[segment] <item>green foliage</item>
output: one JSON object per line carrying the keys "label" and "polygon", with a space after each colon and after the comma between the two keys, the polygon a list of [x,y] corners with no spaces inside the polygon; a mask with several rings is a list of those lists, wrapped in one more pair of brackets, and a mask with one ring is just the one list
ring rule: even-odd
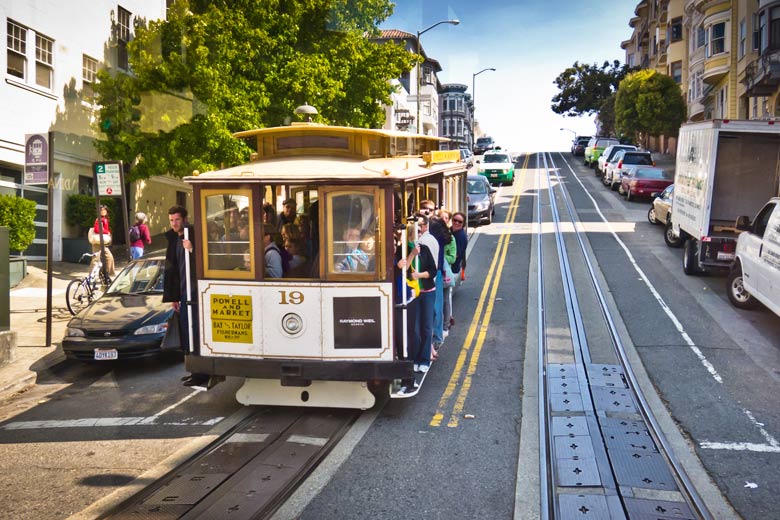
{"label": "green foliage", "polygon": [[133,76],[100,73],[95,89],[100,107],[99,126],[106,136],[96,145],[104,157],[130,164],[127,181],[168,173],[181,176],[247,161],[250,151],[243,142],[232,137],[232,133],[247,129],[289,124],[295,108],[307,101],[319,110],[316,122],[359,127],[380,127],[385,118],[381,103],[389,104],[392,91],[390,80],[411,69],[417,58],[400,44],[373,43],[368,37],[377,34],[377,26],[393,12],[390,0],[215,0],[184,0],[175,2],[166,19],[138,25],[128,49]]}
{"label": "green foliage", "polygon": [[676,136],[680,126],[686,119],[686,103],[679,87],[671,77],[646,69],[628,75],[620,84],[615,101],[615,122],[617,130],[624,135],[635,136],[637,142],[646,143],[649,136],[669,135]]}
{"label": "green foliage", "polygon": [[600,106],[598,114],[598,119],[601,126],[601,135],[611,136],[616,134],[615,121],[615,114],[614,110],[616,94],[612,93]]}
{"label": "green foliage", "polygon": [[[65,220],[68,225],[77,227],[82,234],[86,237],[88,230],[94,226],[97,215],[97,210],[94,196],[81,194],[72,194],[66,199],[65,210]],[[117,211],[118,199],[107,198],[100,200],[101,204],[106,205],[109,222],[109,226],[115,221],[114,217]]]}
{"label": "green foliage", "polygon": [[571,117],[594,113],[600,110],[601,106],[617,89],[620,82],[631,70],[627,65],[622,65],[616,60],[611,63],[605,61],[600,67],[595,64],[583,64],[576,62],[570,67],[565,70],[553,81],[559,91],[552,99],[552,107],[553,112]]}
{"label": "green foliage", "polygon": [[33,241],[35,237],[35,226],[34,221],[36,213],[36,205],[34,201],[11,195],[0,195],[0,226],[9,227],[9,249],[15,251],[25,251]]}

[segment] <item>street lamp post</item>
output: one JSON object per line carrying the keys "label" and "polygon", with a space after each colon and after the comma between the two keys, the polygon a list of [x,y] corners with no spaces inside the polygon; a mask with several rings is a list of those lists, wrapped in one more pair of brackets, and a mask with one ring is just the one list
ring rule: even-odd
{"label": "street lamp post", "polygon": [[566,128],[560,128],[561,131],[568,131],[573,133],[575,138],[577,137],[577,133],[573,130]]}
{"label": "street lamp post", "polygon": [[[421,88],[421,63],[418,61],[417,68],[417,117],[416,121],[418,133],[422,133],[422,130],[420,122]],[[423,30],[417,32],[417,55],[421,56],[421,47],[420,38],[422,34],[442,24],[458,25],[460,21],[456,19],[450,19],[446,20],[442,20],[430,26]]]}
{"label": "street lamp post", "polygon": [[475,80],[476,76],[484,72],[489,71],[496,71],[496,68],[485,68],[477,72],[472,75],[472,126],[471,124],[472,132],[472,150],[475,142],[475,130],[474,128],[476,119],[475,118],[475,112],[476,108],[475,99]]}

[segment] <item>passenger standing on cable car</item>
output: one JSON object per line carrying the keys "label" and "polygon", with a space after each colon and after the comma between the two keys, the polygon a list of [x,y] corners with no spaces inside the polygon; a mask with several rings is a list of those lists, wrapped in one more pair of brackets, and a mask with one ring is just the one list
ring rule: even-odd
{"label": "passenger standing on cable car", "polygon": [[417,217],[421,234],[417,244],[406,259],[400,260],[398,264],[401,269],[412,264],[416,256],[418,260],[417,268],[411,272],[411,278],[420,282],[420,293],[418,297],[418,310],[417,314],[419,330],[419,341],[416,341],[411,356],[414,362],[414,372],[426,373],[429,369],[431,358],[431,344],[433,336],[433,327],[435,296],[436,285],[437,259],[439,255],[439,246],[435,238],[428,232],[429,220],[427,215],[421,214]]}
{"label": "passenger standing on cable car", "polygon": [[430,218],[429,232],[437,241],[439,248],[437,260],[437,272],[435,280],[436,285],[435,296],[435,310],[432,339],[432,359],[436,360],[437,354],[437,349],[441,347],[446,336],[444,325],[444,274],[443,270],[446,260],[444,254],[445,247],[449,244],[452,238],[450,231],[444,221],[438,217]]}
{"label": "passenger standing on cable car", "polygon": [[[197,283],[194,260],[190,256],[190,284],[190,307],[193,312],[187,313],[187,297],[186,254],[194,252],[195,245],[194,241],[195,235],[194,227],[187,223],[187,209],[181,206],[172,206],[168,212],[171,229],[164,234],[168,242],[166,253],[164,276],[163,302],[171,302],[174,310],[179,316],[181,348],[185,353],[189,352],[189,339],[190,329],[188,320],[191,313],[192,318],[192,342],[195,354],[199,353],[197,290]],[[183,379],[184,386],[204,386],[208,384],[209,375],[193,373]],[[188,240],[183,239],[185,227],[188,231]]]}
{"label": "passenger standing on cable car", "polygon": [[[452,216],[451,223],[453,236],[456,242],[456,257],[455,261],[452,265],[452,271],[455,276],[457,285],[462,280],[461,269],[465,270],[466,266],[466,252],[468,241],[468,236],[465,228],[466,218],[465,214],[461,212],[455,212]],[[455,321],[453,316],[450,319],[450,325],[454,325]]]}

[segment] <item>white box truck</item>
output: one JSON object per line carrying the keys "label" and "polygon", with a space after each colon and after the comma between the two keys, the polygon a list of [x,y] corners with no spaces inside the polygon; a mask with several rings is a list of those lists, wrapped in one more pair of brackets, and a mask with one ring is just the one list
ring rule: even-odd
{"label": "white box truck", "polygon": [[734,261],[738,233],[735,222],[739,216],[755,215],[768,199],[778,194],[780,167],[780,122],[764,121],[711,120],[704,122],[685,124],[680,129],[677,149],[674,196],[670,226],[665,236],[667,244],[673,247],[685,244],[683,267],[686,274],[697,274],[714,269],[730,269]]}

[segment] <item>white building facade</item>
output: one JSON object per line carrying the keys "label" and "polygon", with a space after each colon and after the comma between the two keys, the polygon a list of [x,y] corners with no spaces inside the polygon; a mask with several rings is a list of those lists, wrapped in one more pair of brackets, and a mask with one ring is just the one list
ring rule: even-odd
{"label": "white building facade", "polygon": [[[92,162],[102,160],[94,147],[96,110],[91,89],[99,69],[128,70],[126,45],[133,38],[133,27],[137,18],[148,20],[165,18],[168,0],[123,0],[119,3],[102,0],[5,0],[0,3],[0,33],[6,46],[0,57],[3,80],[0,84],[0,193],[20,196],[36,201],[37,207],[35,242],[24,254],[32,260],[45,259],[48,210],[53,212],[53,261],[63,260],[63,239],[74,238],[78,231],[65,224],[64,209],[66,197],[74,193],[92,194]],[[52,201],[47,201],[47,186],[23,186],[26,135],[53,132],[54,165],[50,170],[54,188]],[[175,191],[187,190],[173,179],[168,185]],[[178,193],[168,198],[181,199]]]}

